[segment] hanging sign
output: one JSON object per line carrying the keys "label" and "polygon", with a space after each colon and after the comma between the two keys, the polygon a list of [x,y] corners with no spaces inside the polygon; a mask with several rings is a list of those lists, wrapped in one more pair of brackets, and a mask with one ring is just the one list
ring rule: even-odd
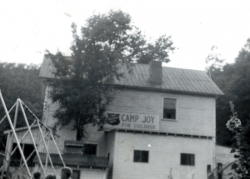
{"label": "hanging sign", "polygon": [[124,129],[141,130],[158,131],[159,129],[159,115],[144,114],[126,113],[108,113],[108,124],[105,125],[105,127],[109,128]]}

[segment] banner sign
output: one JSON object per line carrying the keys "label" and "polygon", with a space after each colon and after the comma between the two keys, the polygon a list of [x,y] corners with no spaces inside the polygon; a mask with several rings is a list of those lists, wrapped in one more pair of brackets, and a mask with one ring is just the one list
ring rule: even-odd
{"label": "banner sign", "polygon": [[108,124],[105,125],[105,127],[111,128],[122,129],[141,130],[158,131],[159,129],[159,115],[144,114],[126,113],[108,113]]}

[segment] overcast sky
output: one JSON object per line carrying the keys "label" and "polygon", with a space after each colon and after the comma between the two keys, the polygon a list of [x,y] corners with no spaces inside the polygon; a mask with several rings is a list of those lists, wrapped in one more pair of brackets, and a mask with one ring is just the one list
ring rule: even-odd
{"label": "overcast sky", "polygon": [[171,62],[166,66],[201,70],[205,70],[205,59],[208,55],[212,46],[217,46],[220,54],[226,59],[228,63],[232,63],[240,50],[250,36],[250,25],[249,21],[250,13],[250,0],[143,0],[51,0],[9,0],[7,1],[0,1],[0,62],[7,62],[32,63],[38,64],[42,63],[43,56],[45,48],[55,53],[58,49],[66,54],[70,54],[69,48],[72,39],[71,32],[71,23],[76,22],[78,26],[84,25],[86,19],[95,13],[106,13],[111,9],[116,10],[120,9],[131,15],[134,23],[148,37],[155,39],[162,34],[171,35],[174,43],[174,46],[178,48],[171,57]]}

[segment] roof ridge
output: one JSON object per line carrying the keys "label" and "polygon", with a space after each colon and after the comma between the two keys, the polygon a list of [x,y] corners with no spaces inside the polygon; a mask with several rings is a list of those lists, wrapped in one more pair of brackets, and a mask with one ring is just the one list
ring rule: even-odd
{"label": "roof ridge", "polygon": [[[189,69],[176,67],[162,66],[164,68],[170,68],[174,69],[187,70],[193,71],[206,72],[205,70]],[[149,66],[149,64],[135,63],[130,63],[133,65],[145,65]]]}

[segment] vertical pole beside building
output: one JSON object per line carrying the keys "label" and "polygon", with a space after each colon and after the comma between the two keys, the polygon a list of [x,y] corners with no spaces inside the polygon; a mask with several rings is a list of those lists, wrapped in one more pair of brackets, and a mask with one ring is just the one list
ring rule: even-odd
{"label": "vertical pole beside building", "polygon": [[214,119],[214,137],[212,138],[213,142],[213,165],[212,170],[214,168],[215,170],[216,166],[216,99],[214,99],[214,115],[213,113]]}

